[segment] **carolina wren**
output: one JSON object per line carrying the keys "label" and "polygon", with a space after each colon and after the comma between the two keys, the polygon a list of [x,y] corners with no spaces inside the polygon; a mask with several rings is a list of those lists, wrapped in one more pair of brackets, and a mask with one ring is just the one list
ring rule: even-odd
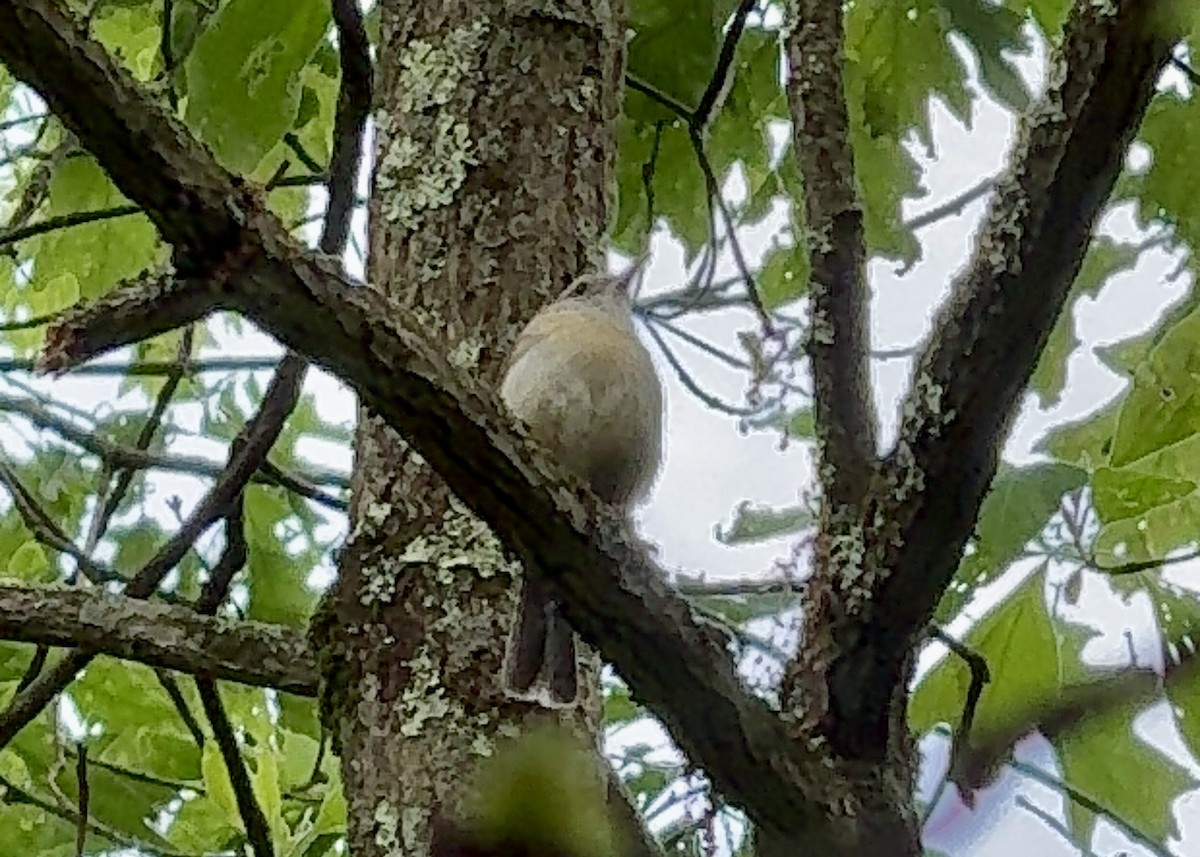
{"label": "carolina wren", "polygon": [[[526,424],[535,438],[603,501],[628,512],[645,496],[657,475],[662,453],[663,389],[649,353],[636,334],[628,288],[641,266],[636,264],[619,277],[601,273],[581,275],[559,297],[536,314],[517,337],[499,392],[511,414]],[[523,581],[520,608],[508,646],[504,674],[505,687],[514,697],[538,697],[534,685],[545,685],[552,705],[570,705],[578,695],[577,665],[574,635],[544,585],[526,576]]]}

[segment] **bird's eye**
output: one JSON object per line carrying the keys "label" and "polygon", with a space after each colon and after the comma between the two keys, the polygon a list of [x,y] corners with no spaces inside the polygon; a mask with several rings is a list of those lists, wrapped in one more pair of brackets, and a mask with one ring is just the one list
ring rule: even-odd
{"label": "bird's eye", "polygon": [[588,294],[590,282],[588,278],[584,277],[575,280],[563,291],[561,297],[565,298],[586,296]]}

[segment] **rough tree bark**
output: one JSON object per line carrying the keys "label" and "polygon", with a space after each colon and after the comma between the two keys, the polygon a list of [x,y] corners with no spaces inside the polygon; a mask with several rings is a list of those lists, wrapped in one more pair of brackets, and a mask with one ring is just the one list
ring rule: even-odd
{"label": "rough tree bark", "polygon": [[[582,271],[604,267],[604,238],[610,218],[625,47],[616,7],[584,0],[538,11],[527,3],[504,0],[425,3],[412,0],[383,1],[376,90],[377,137],[370,204],[368,279],[393,298],[394,320],[415,319],[451,365],[494,386],[502,360],[519,328],[540,305]],[[512,734],[539,707],[506,699],[498,680],[520,572],[485,525],[456,498],[423,459],[388,425],[365,408],[360,415],[350,514],[351,535],[321,625],[322,664],[333,671],[330,722],[335,729],[348,799],[350,849],[355,855],[426,854],[431,813],[454,805],[467,772],[502,734]],[[581,702],[562,714],[596,743],[599,729],[598,659],[586,655]]]}

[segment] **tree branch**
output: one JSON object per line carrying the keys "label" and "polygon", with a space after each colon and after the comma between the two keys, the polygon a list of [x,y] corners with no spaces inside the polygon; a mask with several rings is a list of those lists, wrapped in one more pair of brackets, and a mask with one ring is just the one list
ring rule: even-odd
{"label": "tree branch", "polygon": [[198,675],[195,679],[197,690],[221,754],[250,847],[254,857],[274,857],[275,853],[269,824],[255,796],[249,774],[241,757],[235,732],[222,704],[215,680]]}
{"label": "tree branch", "polygon": [[[124,589],[130,598],[149,599],[161,581],[183,557],[202,533],[226,512],[230,504],[239,496],[277,438],[286,417],[294,407],[305,369],[304,362],[289,355],[282,361],[255,417],[249,421],[233,443],[225,472],[205,495],[180,528],[139,571]],[[0,748],[5,746],[94,658],[94,653],[85,648],[71,650],[47,673],[41,675],[16,696],[0,717]]]}
{"label": "tree branch", "polygon": [[855,191],[855,164],[849,140],[849,124],[843,84],[843,4],[824,0],[801,0],[785,43],[790,72],[786,87],[792,122],[792,143],[804,180],[806,220],[809,233],[811,316],[806,345],[814,380],[814,418],[822,461],[818,470],[825,509],[835,514],[849,512],[851,519],[867,493],[877,458],[877,423],[869,383],[868,291],[866,282],[863,216]]}
{"label": "tree branch", "polygon": [[[137,600],[92,589],[37,589],[0,585],[0,640],[60,647],[88,647],[92,652],[163,669],[275,689],[305,697],[315,697],[318,689],[317,665],[304,633],[289,627],[252,621],[235,621],[203,615],[188,607]],[[644,828],[639,815],[619,777],[610,771],[607,788],[615,822],[630,843],[635,857],[662,857],[662,850]]]}
{"label": "tree branch", "polygon": [[316,666],[302,632],[280,626],[201,615],[189,607],[134,599],[93,589],[35,589],[4,585],[0,587],[0,639],[58,647],[83,647],[100,654],[190,674],[210,674],[216,678],[308,696],[316,693]]}
{"label": "tree branch", "polygon": [[[223,472],[223,464],[198,457],[162,454],[120,445],[74,424],[33,399],[12,397],[0,394],[0,412],[17,413],[39,428],[54,432],[70,443],[96,456],[109,466],[138,469],[156,469],[215,478]],[[285,473],[267,460],[252,480],[256,483],[277,485],[333,510],[346,511],[346,502],[316,487],[315,482],[329,482],[339,489],[348,489],[348,481],[344,475],[326,472],[295,476]]]}
{"label": "tree branch", "polygon": [[1160,6],[1133,0],[1112,4],[1077,3],[1065,25],[1063,41],[1049,64],[1059,76],[1024,124],[1007,172],[1001,177],[973,259],[957,283],[915,368],[911,388],[903,403],[899,440],[885,461],[883,479],[862,519],[874,581],[859,634],[830,676],[835,741],[854,742],[854,735],[874,734],[884,718],[894,686],[902,679],[901,663],[950,581],[998,463],[1000,450],[1024,389],[1081,264],[1094,225],[1122,167],[1124,155],[1151,98],[1174,41]]}

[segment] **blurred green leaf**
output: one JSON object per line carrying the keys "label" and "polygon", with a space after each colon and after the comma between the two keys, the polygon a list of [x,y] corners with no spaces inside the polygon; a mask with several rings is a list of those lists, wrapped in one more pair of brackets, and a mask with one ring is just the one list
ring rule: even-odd
{"label": "blurred green leaf", "polygon": [[797,533],[811,526],[814,522],[811,509],[800,505],[780,508],[762,507],[752,507],[749,501],[742,501],[735,509],[733,522],[728,527],[716,526],[714,534],[717,541],[728,546],[751,544]]}
{"label": "blurred green leaf", "polygon": [[[117,283],[163,261],[166,252],[149,220],[141,213],[114,218],[102,219],[65,229],[59,229],[28,240],[23,248],[34,260],[31,280],[25,288],[9,294],[6,307],[10,312],[23,307],[32,315],[41,315],[62,309],[81,298],[94,299],[104,294]],[[81,156],[64,160],[56,166],[50,181],[44,212],[46,218],[82,212],[102,212],[129,205],[129,201],[115,187],[93,158]],[[37,343],[42,335],[37,330],[4,334],[23,346]]]}
{"label": "blurred green leaf", "polygon": [[44,549],[38,542],[31,540],[24,543],[9,557],[6,570],[7,576],[19,581],[29,583],[48,583],[54,578],[53,571]]}
{"label": "blurred green leaf", "polygon": [[267,153],[277,145],[286,131],[292,128],[300,106],[303,71],[330,26],[329,5],[321,0],[227,0],[205,25],[185,63],[188,95],[185,116],[187,123],[226,167],[239,174],[250,174]]}
{"label": "blurred green leaf", "polygon": [[[971,629],[962,642],[987,660],[992,680],[986,686],[980,698],[972,730],[979,734],[988,734],[1001,724],[1006,724],[1012,711],[1021,710],[1033,702],[1055,698],[1060,688],[1063,667],[1044,597],[1044,564],[1004,601]],[[956,727],[960,721],[970,681],[970,668],[959,658],[950,652],[927,673],[914,690],[909,705],[909,722],[916,735],[922,735],[941,722]]]}
{"label": "blurred green leaf", "polygon": [[1085,484],[1086,474],[1081,470],[1065,464],[1036,464],[1024,467],[1002,467],[995,478],[980,510],[970,551],[961,561],[953,583],[943,595],[936,614],[937,621],[944,622],[956,616],[977,589],[992,581],[1020,556],[1026,545],[1039,534],[1058,511],[1063,495]]}
{"label": "blurred green leaf", "polygon": [[[1096,801],[1107,810],[1158,842],[1180,836],[1172,807],[1175,800],[1197,783],[1185,770],[1134,734],[1134,717],[1145,705],[1121,705],[1102,712],[1092,712],[1077,725],[1054,742],[1066,781]],[[1082,664],[1082,648],[1093,632],[1069,626],[1061,636],[1064,653],[1064,683],[1070,684],[1090,678],[1094,672]],[[1089,841],[1098,816],[1076,801],[1069,801],[1068,811],[1073,831],[1079,841]]]}
{"label": "blurred green leaf", "polygon": [[975,51],[979,62],[982,81],[992,95],[1009,109],[1023,113],[1031,103],[1032,95],[1012,60],[1004,54],[1027,54],[1031,47],[1023,32],[1024,16],[988,0],[939,0],[941,7],[945,11],[950,29],[964,37]]}

